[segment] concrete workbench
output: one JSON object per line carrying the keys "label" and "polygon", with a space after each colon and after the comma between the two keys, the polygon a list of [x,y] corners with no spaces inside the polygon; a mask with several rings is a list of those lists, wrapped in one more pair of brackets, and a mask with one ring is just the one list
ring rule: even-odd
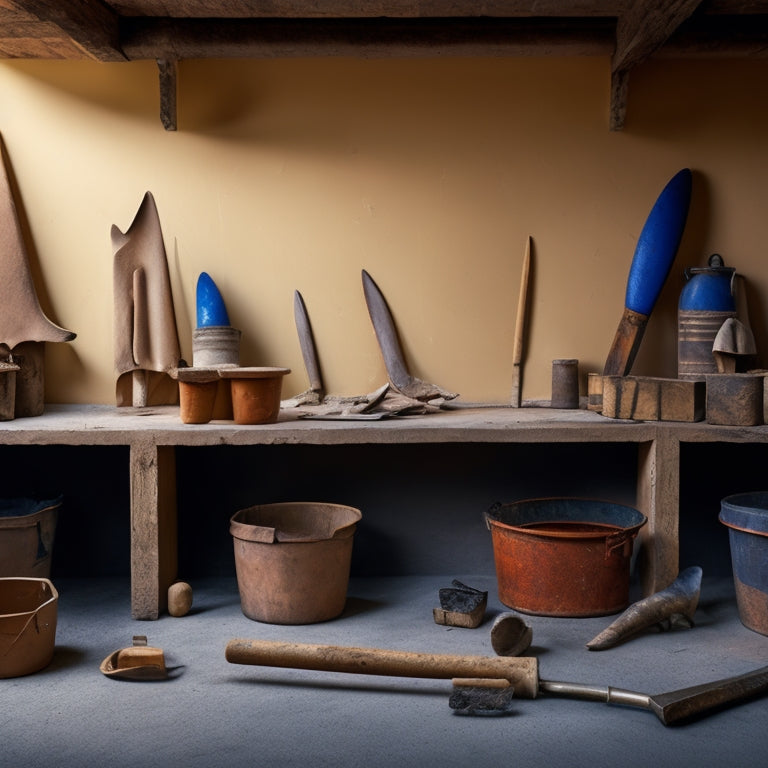
{"label": "concrete workbench", "polygon": [[637,447],[636,506],[649,518],[641,532],[640,569],[643,591],[647,594],[667,586],[677,575],[679,566],[679,531],[680,445],[686,443],[768,443],[768,427],[722,427],[703,423],[635,422],[610,419],[588,410],[558,410],[546,408],[460,407],[433,414],[365,421],[303,419],[284,409],[277,424],[242,427],[226,420],[202,425],[183,425],[176,407],[123,408],[101,405],[48,405],[43,416],[13,420],[0,424],[0,445],[127,446],[129,459],[131,534],[131,606],[134,619],[156,619],[165,608],[167,588],[177,575],[176,447],[214,446],[341,445],[496,444],[631,444]]}

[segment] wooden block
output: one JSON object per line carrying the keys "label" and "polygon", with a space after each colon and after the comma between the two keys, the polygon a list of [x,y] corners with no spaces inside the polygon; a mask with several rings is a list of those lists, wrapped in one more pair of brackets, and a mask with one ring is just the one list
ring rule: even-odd
{"label": "wooden block", "polygon": [[755,426],[763,423],[763,396],[764,378],[761,374],[734,373],[730,374],[711,374],[706,377],[706,397],[707,419],[709,424],[736,426]]}
{"label": "wooden block", "polygon": [[652,377],[630,376],[603,376],[602,415],[614,418],[649,421],[666,421],[693,422],[703,420],[705,413],[705,382]]}
{"label": "wooden block", "polygon": [[589,411],[602,412],[603,384],[603,375],[595,372],[589,372],[587,382],[588,387],[587,402],[587,407]]}

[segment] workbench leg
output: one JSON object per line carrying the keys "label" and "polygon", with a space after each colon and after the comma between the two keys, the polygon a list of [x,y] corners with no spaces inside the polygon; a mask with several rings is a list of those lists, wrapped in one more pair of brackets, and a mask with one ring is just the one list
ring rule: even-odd
{"label": "workbench leg", "polygon": [[678,439],[661,433],[655,440],[638,444],[637,508],[648,518],[648,522],[640,531],[640,550],[638,554],[643,593],[647,596],[667,587],[677,578],[679,567],[679,496],[680,450]]}
{"label": "workbench leg", "polygon": [[134,619],[157,619],[167,606],[167,591],[177,574],[177,525],[175,451],[173,446],[158,446],[149,441],[131,444],[130,452],[131,524],[131,612]]}

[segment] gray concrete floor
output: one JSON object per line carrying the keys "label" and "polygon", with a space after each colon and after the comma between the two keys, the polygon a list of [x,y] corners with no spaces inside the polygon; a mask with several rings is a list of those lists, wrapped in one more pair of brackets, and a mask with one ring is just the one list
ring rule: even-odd
{"label": "gray concrete floor", "polygon": [[[235,579],[209,579],[195,583],[193,611],[181,618],[166,616],[152,623],[131,620],[127,580],[61,580],[56,650],[50,667],[29,677],[0,680],[0,766],[110,768],[281,766],[551,766],[744,766],[768,762],[768,696],[737,705],[688,724],[666,727],[648,710],[542,695],[536,700],[519,700],[512,714],[501,717],[462,717],[449,709],[450,681],[375,677],[234,665],[224,659],[225,644],[234,637],[288,640],[432,652],[493,655],[489,630],[495,614],[507,609],[498,601],[494,577],[455,573],[451,576],[352,580],[346,612],[340,618],[321,624],[289,627],[256,623],[242,615]],[[590,653],[584,646],[612,618],[564,619],[522,616],[534,631],[531,652],[539,658],[541,678],[607,685],[655,694],[746,672],[768,664],[768,638],[747,629],[739,622],[731,581],[708,581],[705,576],[695,629],[646,634],[611,650]],[[174,677],[162,682],[126,682],[101,675],[98,664],[112,651],[130,645],[134,634],[146,634],[149,644],[161,647]],[[432,617],[438,589],[455,577],[490,592],[487,619],[478,629],[457,629],[435,624]]]}

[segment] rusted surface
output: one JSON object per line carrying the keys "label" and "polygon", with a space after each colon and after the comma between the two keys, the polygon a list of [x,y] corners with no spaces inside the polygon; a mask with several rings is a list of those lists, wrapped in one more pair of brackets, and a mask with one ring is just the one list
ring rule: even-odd
{"label": "rusted surface", "polygon": [[487,519],[491,530],[500,600],[509,607],[525,613],[553,616],[598,616],[614,613],[628,606],[629,568],[634,538],[646,519],[639,511],[624,506],[581,499],[534,499],[496,507],[488,512]]}

